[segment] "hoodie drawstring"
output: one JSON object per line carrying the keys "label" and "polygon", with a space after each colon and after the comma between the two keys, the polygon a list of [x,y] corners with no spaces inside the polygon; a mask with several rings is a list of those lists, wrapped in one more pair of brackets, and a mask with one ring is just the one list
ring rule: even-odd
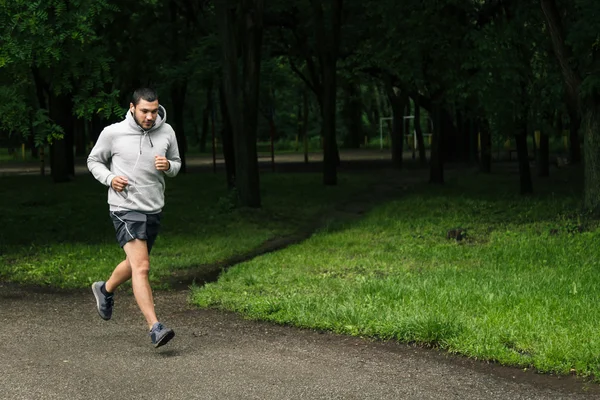
{"label": "hoodie drawstring", "polygon": [[139,149],[140,154],[142,154],[142,141],[144,136],[146,136],[148,139],[151,146],[152,147],[153,147],[153,143],[148,132],[143,130],[142,131],[142,135],[140,136]]}

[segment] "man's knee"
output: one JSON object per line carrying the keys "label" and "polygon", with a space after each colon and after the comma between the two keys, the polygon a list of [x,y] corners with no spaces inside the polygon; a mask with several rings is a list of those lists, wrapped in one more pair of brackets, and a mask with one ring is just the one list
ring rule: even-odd
{"label": "man's knee", "polygon": [[139,275],[148,275],[150,266],[149,258],[148,254],[146,241],[138,239],[134,239],[126,244],[124,248],[132,270],[132,274]]}
{"label": "man's knee", "polygon": [[136,274],[137,275],[143,275],[148,276],[149,274],[150,266],[149,259],[143,259],[131,264],[132,268],[132,273]]}

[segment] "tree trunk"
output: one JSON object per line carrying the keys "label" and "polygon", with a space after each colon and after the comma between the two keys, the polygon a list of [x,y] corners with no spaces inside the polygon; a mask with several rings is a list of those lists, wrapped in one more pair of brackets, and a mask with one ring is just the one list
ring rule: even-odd
{"label": "tree trunk", "polygon": [[70,182],[70,177],[67,159],[67,142],[65,138],[61,139],[54,139],[50,146],[50,161],[51,175],[54,182],[57,183]]}
{"label": "tree trunk", "polygon": [[75,156],[82,157],[86,155],[86,143],[85,124],[85,120],[81,119],[76,119],[74,125],[75,147]]}
{"label": "tree trunk", "polygon": [[590,211],[596,215],[600,214],[600,106],[597,104],[585,104],[583,109],[582,128],[584,135],[584,156],[583,156],[585,175],[584,180],[584,200],[583,204],[585,209]]}
{"label": "tree trunk", "polygon": [[45,176],[45,168],[46,164],[45,159],[45,152],[43,144],[40,148],[39,154],[40,166],[40,174],[41,176]]}
{"label": "tree trunk", "polygon": [[569,144],[570,142],[569,150],[570,162],[576,164],[581,163],[581,150],[580,137],[579,133],[581,128],[581,118],[577,110],[573,110],[572,107],[569,107]]}
{"label": "tree trunk", "polygon": [[571,108],[575,110],[579,110],[579,91],[581,83],[581,78],[574,69],[570,66],[571,51],[565,42],[565,34],[563,21],[557,6],[555,0],[540,0],[541,7],[552,42],[555,55],[564,78],[566,95]]}
{"label": "tree trunk", "polygon": [[294,150],[298,152],[300,147],[299,143],[303,140],[303,107],[302,96],[300,95],[297,100],[296,125],[296,144]]}
{"label": "tree trunk", "polygon": [[410,107],[408,95],[399,88],[395,87],[392,82],[392,77],[388,73],[384,78],[384,83],[387,96],[392,109],[391,149],[392,153],[392,163],[395,169],[402,169],[403,163],[403,152],[404,138],[407,131],[405,126],[404,111],[406,107]]}
{"label": "tree trunk", "polygon": [[468,135],[466,134],[467,128],[466,117],[465,119],[464,111],[459,109],[460,110],[456,110],[456,114],[455,118],[456,122],[456,159],[460,161],[468,161],[469,160],[467,151],[468,147]]}
{"label": "tree trunk", "polygon": [[480,171],[487,174],[491,173],[492,155],[492,146],[491,133],[488,121],[484,119],[480,122],[479,127],[479,138],[481,150],[480,163]]}
{"label": "tree trunk", "polygon": [[[404,135],[411,135],[410,123],[410,119],[408,119],[404,120],[403,115],[409,116],[413,115],[413,113],[411,109],[411,103],[409,100],[405,105],[405,110],[401,111],[405,113],[401,116],[402,122],[404,125],[404,130],[403,128]],[[414,150],[413,148],[413,152],[414,154]]]}
{"label": "tree trunk", "polygon": [[[222,41],[223,57],[223,81],[226,106],[233,133],[234,141],[236,178],[235,182],[242,206],[257,207],[261,206],[256,140],[261,52],[263,25],[262,26],[263,0],[243,0],[240,7],[235,7],[237,3],[222,1],[216,3],[216,8],[219,18],[219,28]],[[238,45],[242,52],[243,76],[241,86],[238,77],[239,72],[238,63]]]}
{"label": "tree trunk", "polygon": [[388,94],[392,110],[392,129],[391,140],[392,162],[393,166],[397,169],[402,169],[403,163],[403,149],[405,130],[403,112],[407,103],[407,96],[394,88],[389,88]]}
{"label": "tree trunk", "polygon": [[49,105],[49,117],[64,130],[63,138],[59,140],[54,139],[50,147],[50,155],[51,175],[55,183],[69,182],[74,174],[73,134],[72,102],[66,95],[57,96],[50,94]]}
{"label": "tree trunk", "polygon": [[201,136],[199,139],[200,152],[206,152],[206,141],[209,136],[208,134],[210,129],[209,124],[212,116],[214,112],[213,95],[213,87],[214,81],[211,79],[206,90],[206,105],[203,111],[203,116]]}
{"label": "tree trunk", "polygon": [[237,186],[240,192],[240,198],[242,205],[257,208],[261,206],[259,174],[257,152],[257,135],[260,80],[261,53],[263,33],[263,13],[264,7],[263,0],[242,0],[243,12],[241,21],[243,25],[242,33],[244,41],[243,50],[243,112],[244,126],[239,135],[234,136],[236,153]]}
{"label": "tree trunk", "polygon": [[[187,78],[172,80],[170,87],[170,95],[173,108],[170,112],[173,117],[173,124],[181,161],[180,173],[186,173],[187,169],[186,154],[188,149],[184,123],[185,119],[184,112],[185,99],[187,90]],[[169,9],[170,31],[170,37],[171,45],[169,48],[168,55],[170,52],[171,64],[176,65],[181,62],[181,53],[177,47],[176,44],[180,35],[180,28],[178,10],[178,6],[175,0],[170,0],[168,4]]]}
{"label": "tree trunk", "polygon": [[373,87],[374,93],[377,109],[376,122],[378,127],[380,124],[380,118],[384,117],[388,117],[390,115],[389,110],[385,101],[385,91],[380,84],[375,84]]}
{"label": "tree trunk", "polygon": [[324,61],[322,66],[323,76],[322,120],[323,124],[323,150],[324,154],[323,171],[323,183],[326,185],[337,185],[337,168],[338,162],[336,138],[336,77],[335,62],[332,60]]}
{"label": "tree trunk", "polygon": [[571,118],[570,136],[571,140],[571,156],[576,163],[578,155],[579,140],[576,134],[576,127],[581,115],[581,129],[584,141],[584,186],[583,207],[594,214],[600,214],[600,134],[598,130],[600,126],[600,104],[596,93],[586,101],[581,97],[581,85],[583,73],[572,67],[572,53],[565,41],[564,23],[555,0],[541,0],[541,6],[553,45],[554,52],[563,76],[566,90],[568,110]]}
{"label": "tree trunk", "polygon": [[303,93],[303,110],[302,131],[302,135],[304,147],[304,162],[307,164],[309,160],[308,157],[308,132],[309,110],[308,93],[305,87]]}
{"label": "tree trunk", "polygon": [[238,163],[236,157],[235,150],[233,151],[234,157],[229,156],[226,150],[228,133],[231,132],[231,147],[233,148],[234,137],[241,134],[242,124],[240,99],[241,101],[240,87],[238,81],[239,70],[238,65],[238,46],[236,42],[235,31],[235,10],[230,8],[228,4],[224,1],[220,1],[215,3],[217,14],[219,18],[219,27],[222,44],[223,58],[223,76],[221,85],[221,98],[222,104],[221,109],[223,117],[223,148],[226,165],[228,168],[228,162],[234,162],[228,169],[226,178],[229,186],[232,182],[237,188],[237,168]]}
{"label": "tree trunk", "polygon": [[465,162],[467,161],[464,156],[464,152],[460,150],[464,143],[455,125],[452,117],[449,111],[445,107],[441,109],[440,122],[440,134],[442,142],[442,149],[443,155],[442,157],[445,162],[449,161],[458,162]]}
{"label": "tree trunk", "polygon": [[536,163],[537,167],[537,175],[540,177],[548,177],[549,175],[549,135],[541,130],[540,135],[540,140],[539,147],[537,153]]}
{"label": "tree trunk", "polygon": [[[342,0],[331,0],[331,21],[326,23],[322,2],[317,0],[311,0],[315,22],[315,36],[318,56],[320,64],[321,80],[320,100],[323,129],[323,151],[324,155],[323,168],[323,184],[328,185],[337,185],[337,167],[339,160],[336,137],[336,113],[337,73],[336,69],[340,39]],[[331,31],[327,33],[327,26]]]}
{"label": "tree trunk", "polygon": [[474,117],[470,117],[468,121],[468,126],[469,134],[468,132],[469,144],[469,164],[472,166],[477,165],[478,161],[478,134],[477,136],[478,130],[477,122]]}
{"label": "tree trunk", "polygon": [[418,147],[419,157],[419,161],[422,167],[423,166],[427,165],[426,153],[423,134],[421,124],[421,108],[418,99],[418,95],[413,99],[414,105],[414,125],[416,133]]}
{"label": "tree trunk", "polygon": [[88,131],[89,136],[88,140],[92,144],[96,142],[103,128],[103,126],[102,122],[100,118],[97,114],[93,114],[91,119],[89,132]]}
{"label": "tree trunk", "polygon": [[433,122],[430,169],[430,183],[440,184],[444,184],[443,155],[441,150],[442,142],[442,129],[441,125],[442,117],[442,106],[435,100],[432,105]]}
{"label": "tree trunk", "polygon": [[171,99],[174,110],[173,110],[175,130],[180,156],[182,163],[180,172],[185,173],[187,169],[186,165],[187,139],[185,134],[184,123],[185,118],[184,115],[184,107],[187,88],[187,81],[185,81],[178,83],[173,83],[171,87]]}
{"label": "tree trunk", "polygon": [[363,138],[362,119],[362,105],[360,97],[360,87],[351,82],[347,82],[344,86],[346,94],[344,100],[343,113],[347,131],[345,142],[346,147],[355,149],[360,147],[361,142]]}
{"label": "tree trunk", "polygon": [[226,181],[228,189],[233,189],[236,185],[235,155],[233,135],[233,128],[231,123],[229,111],[228,112],[224,91],[223,84],[221,83],[219,91],[220,106],[223,124],[222,133],[222,141],[223,151],[226,173]]}
{"label": "tree trunk", "polygon": [[518,131],[515,137],[518,160],[520,181],[520,193],[523,195],[533,193],[533,186],[532,184],[527,145],[527,129],[526,122],[521,121],[517,129]]}
{"label": "tree trunk", "polygon": [[[374,85],[370,85],[367,96],[368,101],[368,105],[366,111],[370,125],[369,132],[374,132],[379,128],[380,122],[380,107],[379,103],[378,92],[376,84],[372,84]],[[363,139],[361,137],[361,142]]]}
{"label": "tree trunk", "polygon": [[[458,133],[452,117],[448,109],[440,104],[437,119],[437,124],[434,121],[434,125],[437,125],[440,141],[441,141],[439,150],[443,153],[440,157],[442,158],[444,162],[453,161],[467,161],[458,157],[458,139]],[[420,95],[416,95],[419,97],[419,103],[421,107],[425,109],[433,116],[434,112],[434,101],[440,101]],[[441,98],[441,92],[433,96],[436,98]]]}
{"label": "tree trunk", "polygon": [[210,127],[210,119],[212,111],[210,108],[211,105],[207,104],[203,111],[202,120],[202,127],[200,132],[200,136],[198,139],[199,145],[199,149],[201,153],[205,153],[207,148],[206,143],[209,135],[208,135]]}
{"label": "tree trunk", "polygon": [[37,159],[39,156],[39,152],[35,142],[35,133],[33,125],[33,119],[30,112],[29,119],[29,129],[30,133],[28,139],[28,143],[31,153],[32,160],[33,159]]}
{"label": "tree trunk", "polygon": [[268,119],[270,138],[270,145],[271,167],[272,172],[276,171],[275,170],[275,142],[277,139],[277,130],[274,119],[274,112],[273,105],[270,105],[271,109],[268,114]]}

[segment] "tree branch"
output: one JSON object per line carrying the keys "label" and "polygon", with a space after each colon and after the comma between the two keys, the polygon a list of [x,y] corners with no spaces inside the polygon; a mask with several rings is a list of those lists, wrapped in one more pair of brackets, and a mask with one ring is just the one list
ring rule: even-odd
{"label": "tree branch", "polygon": [[311,77],[312,85],[308,85],[318,97],[319,95],[320,97],[321,87],[320,75],[315,64],[311,54],[307,47],[306,42],[306,36],[300,36],[296,30],[293,30],[292,32],[296,40],[297,45],[305,60],[307,64],[308,71]]}
{"label": "tree branch", "polygon": [[333,49],[334,57],[338,58],[337,57],[339,52],[341,37],[342,14],[343,6],[343,0],[333,0],[333,12],[332,22],[333,36]]}
{"label": "tree branch", "polygon": [[299,69],[294,62],[291,56],[288,56],[288,60],[290,64],[292,70],[297,74],[300,79],[304,81],[307,86],[316,94],[318,94],[315,87],[310,81]]}
{"label": "tree branch", "polygon": [[581,83],[581,79],[577,72],[569,65],[569,59],[571,55],[570,49],[566,46],[564,38],[563,25],[555,0],[541,0],[541,6],[553,44],[553,49],[564,77],[569,98],[575,104],[579,104],[579,90]]}

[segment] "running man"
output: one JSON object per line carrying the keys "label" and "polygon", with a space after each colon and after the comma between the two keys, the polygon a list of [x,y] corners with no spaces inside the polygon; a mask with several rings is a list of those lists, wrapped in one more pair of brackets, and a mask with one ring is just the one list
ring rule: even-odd
{"label": "running man", "polygon": [[118,264],[108,280],[93,283],[92,289],[100,317],[107,321],[111,318],[114,304],[113,294],[119,286],[130,279],[136,301],[147,322],[152,344],[156,347],[164,345],[174,337],[174,331],[159,322],[155,313],[152,291],[149,283],[150,253],[159,231],[162,210],[164,205],[165,176],[175,177],[182,166],[174,130],[166,121],[166,111],[159,103],[157,93],[150,88],[142,88],[135,91],[127,114],[124,120],[106,127],[101,133],[87,160],[88,169],[98,181],[108,187],[108,201],[110,214],[116,233],[116,239],[125,252],[125,260]]}

